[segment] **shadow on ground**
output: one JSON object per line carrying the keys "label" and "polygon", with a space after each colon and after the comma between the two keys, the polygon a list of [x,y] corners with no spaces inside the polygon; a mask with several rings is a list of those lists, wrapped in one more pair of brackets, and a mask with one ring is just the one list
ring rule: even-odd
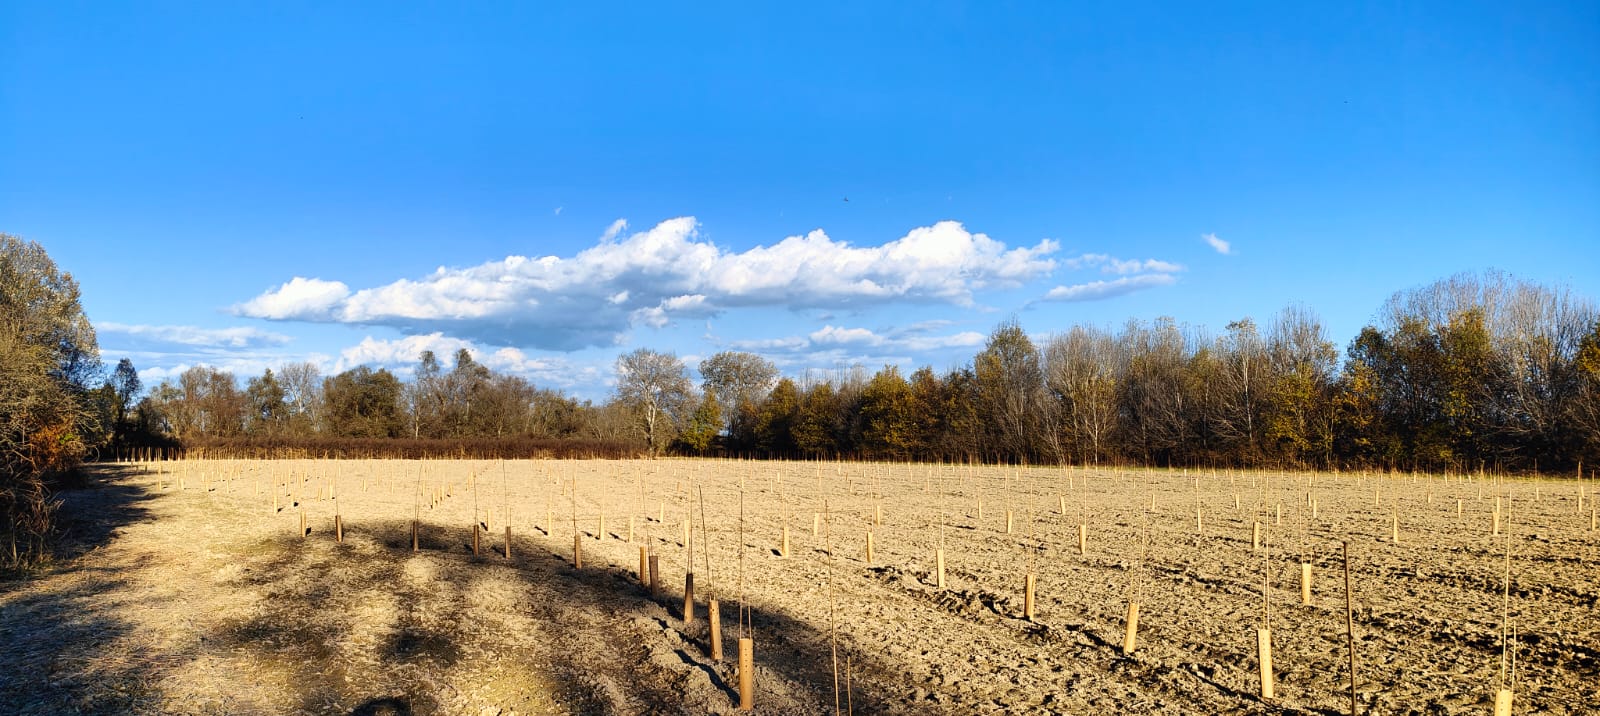
{"label": "shadow on ground", "polygon": [[[166,713],[178,702],[194,713],[273,712],[288,710],[355,715],[460,713],[541,712],[600,714],[731,712],[736,702],[736,606],[722,604],[726,656],[711,662],[705,617],[683,624],[681,591],[673,587],[654,600],[631,572],[612,566],[573,568],[569,554],[552,551],[545,536],[516,537],[510,561],[488,550],[501,548],[498,534],[480,555],[471,554],[471,529],[425,526],[414,554],[409,522],[348,524],[343,544],[316,526],[303,539],[281,533],[233,553],[237,575],[211,588],[256,599],[256,608],[237,614],[196,614],[197,639],[115,659],[133,625],[133,610],[168,607],[118,598],[139,563],[100,565],[92,554],[115,541],[122,526],[151,519],[148,489],[131,467],[95,466],[85,488],[63,493],[64,559],[32,585],[0,584],[0,703],[20,713]],[[834,698],[833,656],[826,628],[782,612],[754,609],[747,615],[756,639],[757,699],[762,713],[819,713],[829,711]],[[922,713],[928,709],[863,684],[858,677],[849,696],[859,713]],[[904,670],[859,649],[850,654],[857,675],[892,684]],[[202,687],[188,677],[220,665],[230,668]],[[162,688],[215,689],[233,693],[173,693]]]}
{"label": "shadow on ground", "polygon": [[51,564],[39,572],[16,576],[0,584],[0,669],[0,705],[21,714],[114,713],[133,711],[150,701],[144,677],[136,665],[88,673],[69,655],[123,638],[130,626],[119,614],[99,608],[106,596],[126,586],[125,574],[113,567],[80,565],[81,557],[107,546],[123,527],[149,518],[148,502],[153,498],[137,479],[142,472],[137,466],[104,464],[87,467],[72,489],[57,493],[62,502]]}

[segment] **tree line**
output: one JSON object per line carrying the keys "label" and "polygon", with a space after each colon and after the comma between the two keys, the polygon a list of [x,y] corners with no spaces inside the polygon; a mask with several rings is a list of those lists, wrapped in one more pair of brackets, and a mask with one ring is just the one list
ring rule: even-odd
{"label": "tree line", "polygon": [[1263,327],[1243,318],[1216,335],[1166,318],[1129,322],[1116,330],[1079,325],[1037,341],[1012,320],[999,325],[970,363],[939,374],[926,366],[906,375],[892,364],[870,374],[859,368],[828,376],[780,377],[772,362],[750,353],[719,353],[698,366],[704,382],[697,397],[683,364],[671,355],[641,349],[619,360],[619,399],[656,414],[642,432],[651,448],[792,457],[863,457],[872,459],[1191,466],[1563,471],[1600,459],[1600,316],[1592,303],[1569,293],[1491,272],[1461,275],[1394,295],[1340,355],[1315,314],[1303,307],[1286,307]]}

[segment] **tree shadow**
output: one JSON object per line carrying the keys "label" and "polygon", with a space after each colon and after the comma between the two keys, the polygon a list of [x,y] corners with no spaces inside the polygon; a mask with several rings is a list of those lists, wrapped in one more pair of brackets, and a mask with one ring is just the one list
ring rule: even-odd
{"label": "tree shadow", "polygon": [[[108,545],[122,527],[148,518],[149,488],[136,482],[140,471],[136,466],[103,464],[86,467],[67,488],[56,493],[61,502],[50,564],[40,573],[19,575],[0,582],[0,675],[0,703],[17,714],[116,713],[148,709],[156,696],[145,683],[149,672],[134,665],[124,668],[86,661],[83,657],[93,657],[99,645],[118,641],[130,632],[130,623],[99,607],[104,595],[115,593],[129,584],[117,568],[77,566],[78,558]],[[51,578],[70,571],[71,579]]]}
{"label": "tree shadow", "polygon": [[[417,552],[411,551],[411,521],[346,523],[345,544],[335,544],[330,536],[280,537],[260,552],[274,557],[256,560],[237,588],[275,589],[270,607],[212,631],[206,638],[216,649],[249,653],[262,662],[285,663],[283,645],[297,643],[285,682],[297,684],[301,709],[315,712],[337,703],[362,703],[359,709],[405,707],[414,714],[477,712],[481,703],[456,698],[464,689],[450,684],[472,674],[483,653],[514,660],[516,635],[493,635],[473,614],[470,594],[486,589],[485,583],[510,584],[535,596],[518,611],[540,626],[541,646],[521,655],[528,667],[541,672],[540,685],[555,704],[572,713],[730,713],[736,704],[737,606],[722,603],[725,656],[711,661],[706,599],[697,599],[695,621],[683,624],[682,592],[675,583],[655,599],[632,572],[609,564],[572,567],[571,554],[552,551],[543,537],[513,537],[513,559],[505,560],[499,538],[472,556],[470,527],[423,526]],[[754,608],[747,611],[747,624],[756,641],[757,702],[766,713],[816,713],[830,709],[834,671],[826,630],[783,611]],[[397,613],[380,640],[361,636],[359,625],[328,613],[354,605],[380,601],[395,604]],[[857,681],[850,698],[862,713],[925,712]],[[857,675],[870,674],[892,681],[903,670],[860,649],[850,652]],[[420,586],[414,573],[422,565],[433,578]],[[285,590],[288,574],[312,578]],[[762,701],[764,687],[778,686],[779,696]],[[349,569],[361,572],[358,578],[338,576]],[[534,709],[513,704],[519,713]]]}

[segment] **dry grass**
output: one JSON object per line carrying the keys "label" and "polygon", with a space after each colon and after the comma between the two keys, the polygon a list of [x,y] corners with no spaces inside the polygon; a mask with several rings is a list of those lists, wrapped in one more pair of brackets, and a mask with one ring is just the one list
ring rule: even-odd
{"label": "dry grass", "polygon": [[[1591,713],[1600,664],[1596,543],[1570,483],[1515,483],[1403,476],[1220,474],[1146,472],[705,461],[465,462],[367,461],[194,462],[151,472],[129,465],[103,466],[92,487],[67,494],[70,554],[47,573],[0,587],[0,704],[21,713],[731,713],[740,586],[757,645],[757,704],[763,713],[819,713],[834,704],[830,610],[837,614],[840,663],[850,659],[848,702],[860,713],[1111,712],[1115,713],[1346,712],[1348,705],[1342,586],[1337,578],[1338,540],[1352,541],[1362,708],[1373,713],[1474,713],[1486,710],[1497,684],[1504,540],[1489,534],[1493,496],[1511,494],[1512,612],[1517,628],[1518,711]],[[721,598],[729,659],[709,660],[705,618],[682,624],[683,520],[694,507],[697,595]],[[1262,618],[1262,577],[1269,577],[1278,696],[1268,703],[1256,698],[1255,630]],[[660,556],[667,590],[653,602],[635,577],[640,543]],[[1134,589],[1141,603],[1139,650],[1122,657],[1123,613]],[[812,538],[813,517],[825,502],[832,517],[834,588],[822,537]],[[1298,564],[1303,552],[1317,571],[1315,604],[1299,605]],[[1022,619],[1024,574],[1037,572],[1037,619]],[[1259,518],[1269,525],[1272,561],[1251,549],[1251,526]],[[943,532],[949,587],[934,587],[933,563]],[[508,505],[515,536],[511,561],[499,555]],[[583,541],[584,570],[571,569],[574,515]],[[488,526],[479,556],[470,552],[473,517]],[[703,488],[710,535],[700,531],[695,488]],[[1076,553],[1079,516],[1089,524],[1089,554]],[[410,519],[422,514],[421,552],[411,552]],[[747,517],[742,545],[737,537],[741,480]],[[785,518],[794,554],[776,554]],[[345,520],[345,541],[332,538],[335,511]],[[874,534],[874,564],[865,563],[865,534]],[[1402,541],[1390,543],[1394,514],[1400,515]],[[281,482],[278,512],[271,509],[272,482]],[[302,506],[312,532],[297,536]],[[1197,501],[1205,532],[1194,534]],[[1308,488],[1320,518],[1309,520]]]}

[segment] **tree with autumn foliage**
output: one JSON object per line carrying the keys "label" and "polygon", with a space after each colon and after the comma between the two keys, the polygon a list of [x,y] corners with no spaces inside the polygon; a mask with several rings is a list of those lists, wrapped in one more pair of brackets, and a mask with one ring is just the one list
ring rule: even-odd
{"label": "tree with autumn foliage", "polygon": [[109,434],[109,412],[102,410],[90,386],[97,384],[101,375],[96,335],[82,309],[78,285],[70,273],[60,271],[40,245],[10,235],[0,234],[0,520],[0,528],[9,540],[13,562],[41,553],[52,526],[53,503],[47,485],[49,475],[74,468]]}

